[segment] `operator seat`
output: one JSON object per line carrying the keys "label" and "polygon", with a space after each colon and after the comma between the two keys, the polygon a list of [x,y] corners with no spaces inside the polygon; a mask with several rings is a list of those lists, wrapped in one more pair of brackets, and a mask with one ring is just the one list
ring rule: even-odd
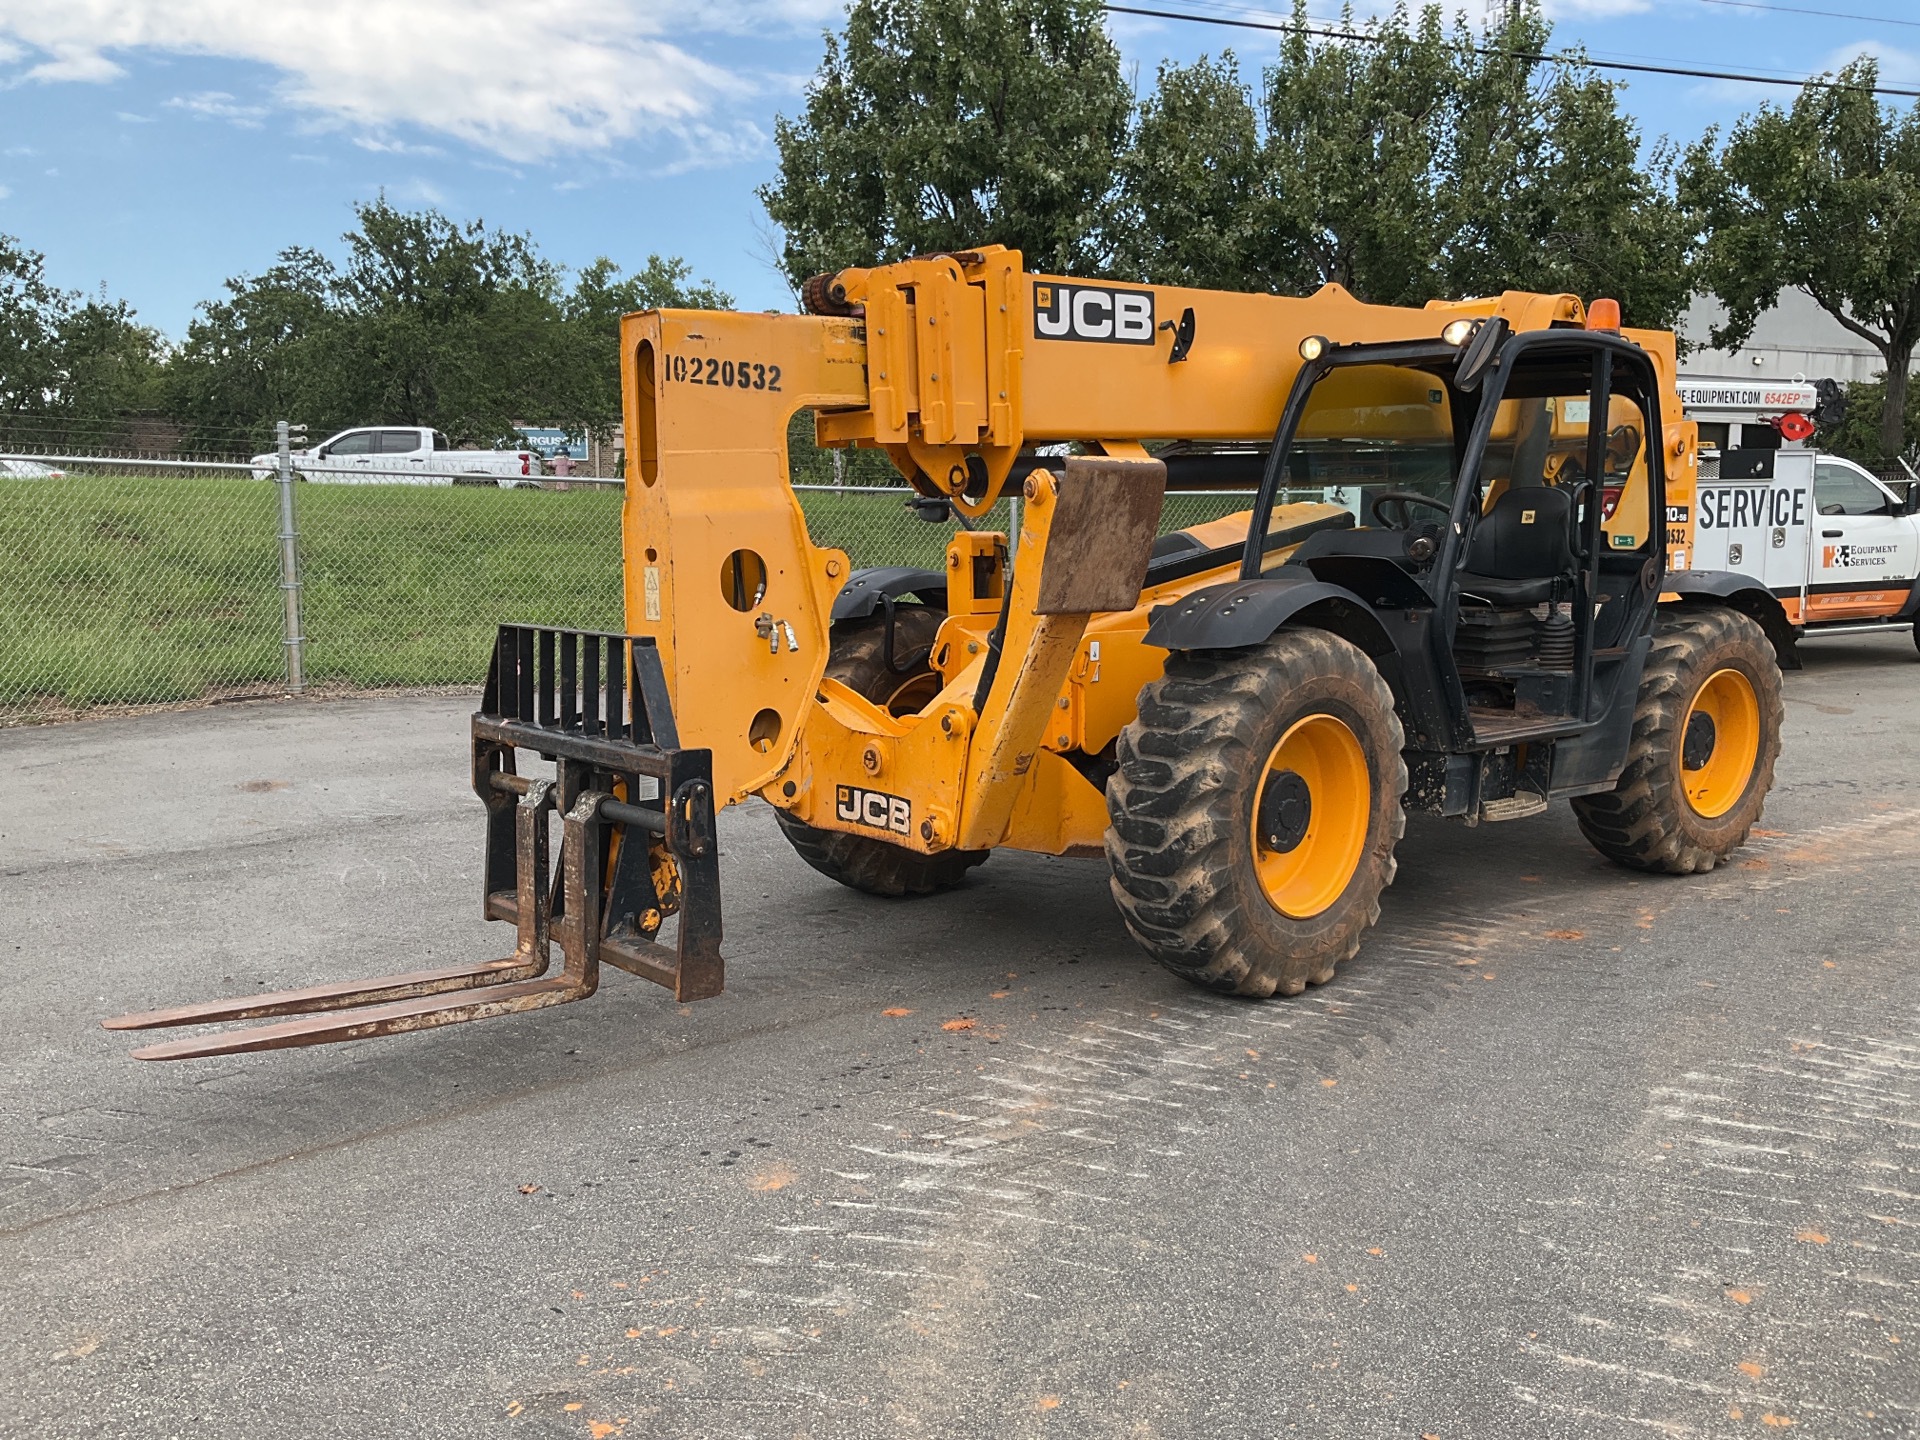
{"label": "operator seat", "polygon": [[1571,533],[1573,508],[1570,490],[1538,484],[1505,489],[1474,528],[1466,566],[1459,578],[1461,597],[1496,606],[1532,606],[1554,599],[1558,581],[1571,580],[1575,567]]}

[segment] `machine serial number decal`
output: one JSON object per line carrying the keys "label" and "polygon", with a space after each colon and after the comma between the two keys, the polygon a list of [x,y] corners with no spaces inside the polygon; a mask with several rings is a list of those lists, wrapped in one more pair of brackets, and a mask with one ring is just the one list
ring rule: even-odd
{"label": "machine serial number decal", "polygon": [[836,785],[836,815],[842,821],[905,835],[910,834],[911,806],[907,798],[856,787]]}
{"label": "machine serial number decal", "polygon": [[775,364],[708,357],[689,357],[671,354],[667,359],[668,378],[675,382],[740,389],[781,391],[781,366]]}

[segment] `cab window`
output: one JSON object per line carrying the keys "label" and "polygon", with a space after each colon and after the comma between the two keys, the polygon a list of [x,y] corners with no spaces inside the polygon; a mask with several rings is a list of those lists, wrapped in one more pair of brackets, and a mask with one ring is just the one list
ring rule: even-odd
{"label": "cab window", "polygon": [[1292,438],[1279,500],[1283,501],[1270,520],[1269,533],[1313,517],[1299,505],[1341,507],[1351,512],[1362,529],[1380,524],[1372,502],[1391,491],[1427,498],[1432,504],[1414,506],[1415,515],[1427,521],[1443,520],[1451,502],[1456,475],[1453,417],[1446,382],[1425,370],[1391,365],[1355,365],[1333,368],[1317,382]]}
{"label": "cab window", "polygon": [[384,454],[412,454],[419,448],[418,432],[411,430],[384,430],[380,432],[380,451]]}
{"label": "cab window", "polygon": [[1889,498],[1870,477],[1848,465],[1831,461],[1821,461],[1816,464],[1815,483],[1815,505],[1819,514],[1825,516],[1855,516],[1889,514]]}
{"label": "cab window", "polygon": [[374,432],[366,431],[359,431],[346,434],[332,444],[327,452],[330,456],[349,455],[363,455],[371,453]]}

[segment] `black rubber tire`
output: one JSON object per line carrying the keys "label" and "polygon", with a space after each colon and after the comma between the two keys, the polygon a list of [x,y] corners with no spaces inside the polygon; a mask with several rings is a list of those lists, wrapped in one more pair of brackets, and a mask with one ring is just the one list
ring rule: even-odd
{"label": "black rubber tire", "polygon": [[[960,885],[969,870],[985,862],[991,852],[954,850],[927,855],[873,838],[809,826],[776,808],[776,821],[797,854],[811,867],[841,884],[866,893],[893,898],[933,894]],[[895,612],[894,661],[901,671],[889,670],[885,654],[885,618],[882,614],[834,625],[827,675],[895,713],[912,713],[922,702],[913,697],[927,688],[927,677],[939,678],[930,663],[931,651],[946,612],[926,605],[899,605]]]}
{"label": "black rubber tire", "polygon": [[[1403,732],[1389,688],[1369,658],[1349,642],[1319,630],[1284,631],[1257,649],[1173,653],[1161,678],[1142,689],[1136,718],[1118,737],[1116,770],[1107,785],[1110,826],[1105,837],[1114,897],[1130,933],[1159,964],[1200,986],[1240,996],[1290,995],[1332,978],[1337,964],[1352,957],[1380,913],[1380,895],[1396,874],[1394,850],[1405,830]],[[1369,776],[1370,814],[1360,859],[1345,889],[1329,907],[1306,920],[1284,916],[1268,899],[1257,878],[1251,823],[1267,756],[1295,721],[1321,712],[1341,718],[1361,744]]]}
{"label": "black rubber tire", "polygon": [[[1638,698],[1627,761],[1614,790],[1570,801],[1583,834],[1598,851],[1619,864],[1642,871],[1681,874],[1709,871],[1744,843],[1762,812],[1780,750],[1784,712],[1781,678],[1774,647],[1757,621],[1730,608],[1705,606],[1660,613]],[[1759,746],[1746,788],[1731,809],[1711,819],[1699,815],[1686,800],[1681,777],[1683,727],[1695,697],[1707,679],[1725,667],[1739,670],[1752,685],[1760,712]]]}

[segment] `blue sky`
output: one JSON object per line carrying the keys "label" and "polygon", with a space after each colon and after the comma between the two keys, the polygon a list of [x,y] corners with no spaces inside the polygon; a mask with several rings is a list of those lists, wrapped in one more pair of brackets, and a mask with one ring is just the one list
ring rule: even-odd
{"label": "blue sky", "polygon": [[[723,0],[702,6],[644,0],[91,0],[0,0],[0,230],[45,253],[56,283],[128,298],[146,321],[175,336],[227,276],[262,269],[287,244],[335,250],[354,201],[378,195],[532,233],[549,257],[576,266],[602,253],[636,266],[650,251],[681,255],[751,308],[791,306],[770,258],[774,243],[753,190],[773,174],[773,119],[794,112],[842,6],[834,0]],[[1869,50],[1881,55],[1885,82],[1920,89],[1920,9],[1902,0],[1771,0],[1767,3],[1871,18],[1841,19],[1707,0],[1563,0],[1551,6],[1559,44],[1582,43],[1594,56],[1802,76]],[[1634,75],[1624,98],[1648,135],[1688,139],[1790,89]],[[1142,90],[1160,61],[1234,47],[1252,71],[1273,43],[1259,34],[1117,16],[1111,27]],[[1246,16],[1285,11],[1222,0],[1146,0],[1157,7]],[[1338,15],[1331,0],[1312,13]]]}

